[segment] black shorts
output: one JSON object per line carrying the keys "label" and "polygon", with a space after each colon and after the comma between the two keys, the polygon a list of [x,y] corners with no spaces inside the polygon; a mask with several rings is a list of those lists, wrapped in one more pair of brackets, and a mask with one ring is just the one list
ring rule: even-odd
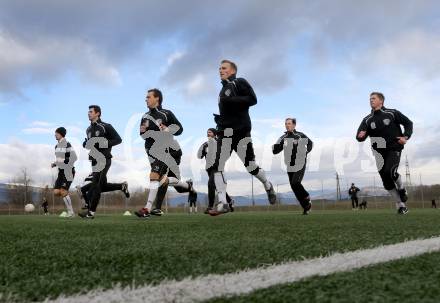
{"label": "black shorts", "polygon": [[196,206],[196,201],[189,201],[189,206],[192,207],[192,206],[196,207],[197,205]]}
{"label": "black shorts", "polygon": [[169,154],[176,163],[178,167],[174,167],[174,171],[173,171],[162,161],[155,158],[149,155],[149,159],[151,168],[151,173],[157,173],[161,177],[165,175],[169,177],[174,177],[178,179],[180,179],[180,171],[178,166],[179,166],[181,162],[182,153],[180,150],[176,152],[174,151],[170,152]]}
{"label": "black shorts", "polygon": [[[54,189],[60,189],[69,190],[73,180],[73,177],[71,181],[68,181],[65,175],[64,170],[60,169],[58,169],[58,175],[54,185]],[[75,168],[72,168],[72,177],[76,176],[75,175]]]}
{"label": "black shorts", "polygon": [[149,159],[151,167],[151,173],[156,173],[161,177],[167,174],[169,170],[168,166],[163,162],[157,159],[150,157],[149,158]]}
{"label": "black shorts", "polygon": [[[258,172],[258,167],[255,163],[255,154],[251,137],[251,133],[250,130],[233,130],[233,134],[230,139],[224,142],[224,131],[219,131],[217,143],[218,142],[215,162],[212,167],[217,171],[224,171],[224,167],[226,162],[230,157],[233,151],[235,151],[240,159],[243,163],[246,168],[250,173],[254,172]],[[230,141],[230,146],[226,146],[225,142]]]}

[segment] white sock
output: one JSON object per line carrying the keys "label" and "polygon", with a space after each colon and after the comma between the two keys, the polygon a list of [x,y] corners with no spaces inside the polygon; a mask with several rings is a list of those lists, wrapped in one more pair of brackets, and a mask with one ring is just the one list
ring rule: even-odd
{"label": "white sock", "polygon": [[68,213],[69,214],[74,214],[73,208],[72,206],[71,199],[69,195],[68,195],[64,197],[63,196],[63,200],[66,206]]}
{"label": "white sock", "polygon": [[267,179],[266,175],[263,169],[260,168],[258,174],[254,176],[261,182],[262,182],[266,191],[270,189],[271,185],[271,184]]}
{"label": "white sock", "polygon": [[190,189],[189,188],[188,182],[180,180],[176,178],[172,177],[168,177],[168,179],[169,185],[174,186],[178,186],[186,189]]}
{"label": "white sock", "polygon": [[195,213],[197,213],[197,207],[195,207],[194,210]]}
{"label": "white sock", "polygon": [[225,204],[227,200],[226,197],[226,183],[223,177],[223,176],[222,172],[217,172],[215,173],[214,174],[214,180],[217,192],[219,203],[221,203]]}
{"label": "white sock", "polygon": [[188,182],[184,181],[181,180],[174,177],[168,177],[169,183],[170,186],[177,187],[175,186],[185,189],[189,189],[189,185]]}
{"label": "white sock", "polygon": [[399,190],[404,189],[404,187],[402,181],[401,175],[400,174],[398,178],[395,182],[396,186],[396,188]]}
{"label": "white sock", "polygon": [[401,200],[399,193],[398,194],[397,189],[391,189],[393,190],[388,190],[388,191],[393,198],[395,199],[396,203],[396,208],[401,207],[400,204],[402,203],[404,204]]}
{"label": "white sock", "polygon": [[153,203],[156,198],[158,189],[160,185],[159,181],[150,181],[149,193],[146,205],[145,206],[148,210],[149,211],[151,210]]}

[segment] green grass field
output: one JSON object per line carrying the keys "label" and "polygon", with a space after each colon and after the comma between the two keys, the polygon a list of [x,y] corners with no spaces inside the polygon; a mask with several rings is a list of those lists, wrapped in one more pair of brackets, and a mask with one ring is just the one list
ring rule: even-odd
{"label": "green grass field", "polygon": [[[440,235],[440,211],[430,210],[412,210],[408,216],[397,216],[393,210],[369,210],[365,212],[339,211],[314,212],[311,216],[302,216],[295,212],[271,212],[235,213],[217,217],[202,215],[174,214],[142,221],[134,217],[112,216],[98,216],[94,221],[83,221],[79,218],[69,219],[39,216],[0,216],[0,301],[41,301],[47,298],[55,298],[61,294],[72,295],[99,288],[110,288],[116,284],[140,286],[149,283],[157,284],[166,279],[177,279],[214,273],[219,274],[291,260],[298,260],[381,245]],[[422,302],[438,302],[440,297],[440,254],[436,253],[374,266],[351,272],[310,279],[290,285],[282,285],[253,293],[246,296],[227,299],[233,302],[317,302],[376,302],[405,301],[405,299],[423,298]],[[222,302],[225,298],[214,301]]]}

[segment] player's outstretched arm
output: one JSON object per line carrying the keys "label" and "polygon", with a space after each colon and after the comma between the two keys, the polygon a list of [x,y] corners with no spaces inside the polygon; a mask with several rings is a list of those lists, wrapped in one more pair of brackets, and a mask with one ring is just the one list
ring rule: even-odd
{"label": "player's outstretched arm", "polygon": [[278,154],[283,151],[284,145],[284,140],[286,136],[286,134],[282,135],[272,147],[273,154]]}
{"label": "player's outstretched arm", "polygon": [[396,122],[403,126],[404,128],[404,132],[403,134],[406,139],[408,139],[412,136],[413,130],[413,122],[406,116],[399,111],[396,111]]}
{"label": "player's outstretched arm", "polygon": [[203,143],[199,148],[197,153],[197,157],[200,159],[204,158],[204,156],[205,158],[207,153],[206,151],[208,146],[207,142]]}
{"label": "player's outstretched arm", "polygon": [[360,142],[362,142],[366,140],[368,136],[368,130],[367,125],[365,121],[365,119],[363,119],[356,133],[356,140]]}
{"label": "player's outstretched arm", "polygon": [[183,133],[183,127],[181,123],[180,122],[170,110],[169,113],[170,118],[168,122],[169,122],[169,126],[170,125],[174,124],[174,127],[176,127],[177,131],[172,135],[177,136]]}
{"label": "player's outstretched arm", "polygon": [[109,147],[112,147],[122,143],[122,140],[120,136],[111,124],[107,124],[106,130],[108,135],[107,136],[108,143]]}
{"label": "player's outstretched arm", "polygon": [[78,159],[75,151],[73,147],[69,142],[67,145],[67,151],[65,155],[65,158],[64,163],[67,164],[71,164],[73,165],[77,160]]}
{"label": "player's outstretched arm", "polygon": [[310,153],[312,151],[313,147],[313,142],[310,138],[305,135],[306,134],[301,133],[301,138],[307,139],[307,153]]}
{"label": "player's outstretched arm", "polygon": [[257,104],[257,98],[255,93],[253,89],[249,83],[244,79],[242,78],[238,78],[235,82],[237,86],[238,94],[236,95],[231,96],[227,97],[222,97],[222,99],[225,98],[227,102],[233,103],[237,105],[248,106],[252,106]]}

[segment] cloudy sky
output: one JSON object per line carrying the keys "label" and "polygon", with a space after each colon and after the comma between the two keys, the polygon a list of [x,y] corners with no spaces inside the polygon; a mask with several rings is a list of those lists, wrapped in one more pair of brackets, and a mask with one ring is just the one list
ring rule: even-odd
{"label": "cloudy sky", "polygon": [[[109,175],[110,181],[128,180],[133,187],[146,186],[149,167],[137,130],[141,114],[146,111],[144,97],[146,89],[158,86],[164,93],[164,107],[172,109],[184,126],[184,132],[179,138],[185,155],[182,169],[184,177],[195,179],[199,188],[204,190],[206,181],[203,163],[195,158],[195,151],[203,141],[206,129],[213,126],[212,113],[218,112],[217,99],[219,89],[218,68],[220,59],[229,58],[238,63],[240,76],[245,77],[253,86],[258,97],[258,104],[252,108],[253,132],[258,162],[268,171],[268,175],[284,192],[288,188],[281,157],[271,157],[270,146],[282,134],[284,117],[291,116],[298,118],[298,130],[305,132],[315,143],[315,150],[310,154],[306,183],[311,189],[333,188],[335,171],[342,175],[343,185],[353,181],[361,185],[380,184],[368,144],[359,144],[353,139],[360,120],[370,112],[368,100],[370,91],[381,91],[386,95],[386,107],[399,109],[415,122],[414,137],[409,141],[404,153],[410,163],[413,182],[429,184],[440,182],[438,99],[440,92],[440,4],[436,1],[345,1],[162,1],[79,1],[33,1],[5,0],[0,2],[0,181],[7,182],[16,177],[22,168],[27,168],[35,184],[50,183],[55,172],[49,168],[53,158],[54,128],[64,126],[81,159],[77,164],[78,176],[74,183],[79,183],[90,170],[86,155],[80,144],[86,135],[88,104],[100,104],[103,110],[103,120],[113,124],[123,138],[123,144],[114,149],[115,160]],[[249,194],[250,178],[238,160],[234,157],[227,166],[231,194]],[[264,190],[257,184],[257,192]]]}

